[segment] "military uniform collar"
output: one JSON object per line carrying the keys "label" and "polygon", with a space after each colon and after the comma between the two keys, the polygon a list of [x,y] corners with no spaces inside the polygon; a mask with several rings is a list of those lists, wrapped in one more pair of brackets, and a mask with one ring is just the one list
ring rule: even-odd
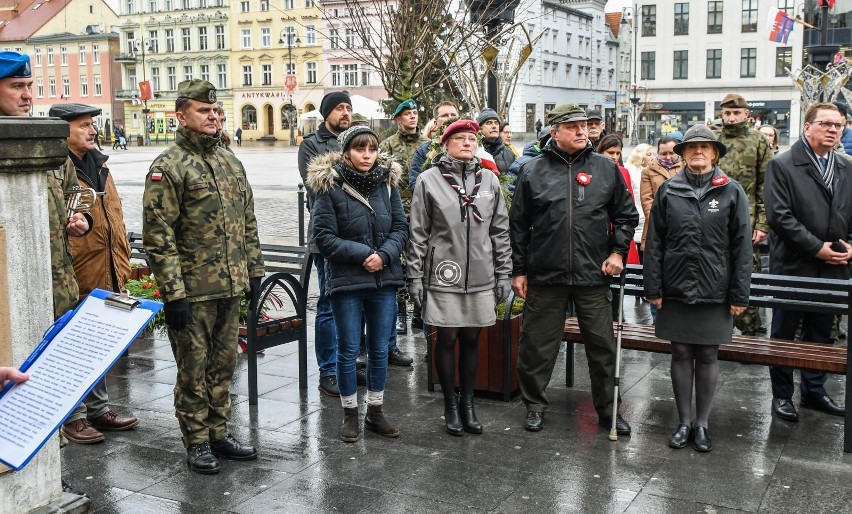
{"label": "military uniform collar", "polygon": [[747,119],[743,121],[735,124],[723,124],[722,130],[722,134],[727,137],[737,137],[745,135],[749,132],[750,126],[750,120]]}
{"label": "military uniform collar", "polygon": [[421,137],[418,129],[413,132],[406,132],[401,129],[398,129],[397,134],[400,140],[407,143],[417,142],[421,141]]}
{"label": "military uniform collar", "polygon": [[177,129],[176,136],[176,144],[199,153],[206,153],[216,148],[220,143],[220,138],[217,136],[211,136],[193,131],[182,126]]}

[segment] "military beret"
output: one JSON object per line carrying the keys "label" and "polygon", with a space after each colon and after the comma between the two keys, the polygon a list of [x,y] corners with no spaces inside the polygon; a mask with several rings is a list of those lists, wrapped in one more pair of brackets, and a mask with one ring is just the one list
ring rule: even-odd
{"label": "military beret", "polygon": [[733,93],[728,93],[723,99],[719,107],[740,108],[749,108],[745,100],[741,95]]}
{"label": "military beret", "polygon": [[392,117],[395,118],[399,115],[406,110],[414,110],[418,109],[418,105],[413,99],[409,98],[400,103],[395,110]]}
{"label": "military beret", "polygon": [[546,114],[546,123],[552,126],[563,123],[578,121],[587,121],[588,118],[584,110],[577,104],[563,104],[553,108],[553,109]]}
{"label": "military beret", "polygon": [[56,117],[68,121],[72,121],[85,115],[98,116],[102,113],[102,109],[92,106],[76,103],[69,103],[65,104],[56,104],[50,107],[48,114],[51,117]]}
{"label": "military beret", "polygon": [[378,137],[376,133],[367,126],[359,125],[355,125],[346,130],[338,135],[338,140],[341,147],[341,152],[345,152],[349,147],[356,136],[364,134],[372,135],[378,142]]}
{"label": "military beret", "polygon": [[32,76],[29,56],[15,52],[7,51],[5,52],[0,52],[0,79],[9,78],[27,78]]}
{"label": "military beret", "polygon": [[178,86],[177,98],[186,98],[209,104],[216,103],[216,89],[210,82],[199,79],[193,79],[180,82]]}
{"label": "military beret", "polygon": [[600,121],[603,120],[601,112],[598,110],[589,110],[587,114],[587,119],[590,120],[596,120]]}
{"label": "military beret", "polygon": [[446,128],[441,136],[440,143],[442,145],[453,135],[459,133],[471,133],[476,134],[479,130],[479,124],[471,119],[461,119],[452,123]]}
{"label": "military beret", "polygon": [[365,116],[359,113],[354,113],[352,116],[352,122],[365,122],[370,120]]}

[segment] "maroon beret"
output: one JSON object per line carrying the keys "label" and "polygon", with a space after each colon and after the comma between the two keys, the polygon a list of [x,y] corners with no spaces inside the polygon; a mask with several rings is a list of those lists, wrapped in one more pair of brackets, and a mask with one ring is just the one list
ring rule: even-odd
{"label": "maroon beret", "polygon": [[479,125],[474,121],[470,119],[461,119],[452,123],[446,128],[441,137],[440,142],[441,145],[445,144],[449,137],[457,133],[467,133],[467,132],[475,134],[479,132]]}

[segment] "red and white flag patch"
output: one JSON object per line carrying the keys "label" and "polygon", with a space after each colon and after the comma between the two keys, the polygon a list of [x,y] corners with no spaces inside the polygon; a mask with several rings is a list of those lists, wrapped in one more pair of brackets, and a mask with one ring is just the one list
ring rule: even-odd
{"label": "red and white flag patch", "polygon": [[161,181],[163,176],[163,175],[162,171],[152,171],[150,175],[150,180],[153,181]]}

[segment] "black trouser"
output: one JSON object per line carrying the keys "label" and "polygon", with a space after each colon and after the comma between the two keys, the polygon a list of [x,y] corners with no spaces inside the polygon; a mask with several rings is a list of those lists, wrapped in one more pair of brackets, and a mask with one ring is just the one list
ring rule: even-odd
{"label": "black trouser", "polygon": [[[801,340],[810,343],[816,343],[831,344],[830,335],[834,319],[834,314],[814,313],[780,309],[773,309],[772,329],[771,338],[794,340],[797,329],[801,320],[802,333]],[[770,366],[770,374],[774,398],[791,400],[794,392],[794,384],[793,369],[788,367]],[[824,387],[827,377],[825,372],[801,370],[801,382],[800,387],[803,398],[812,397],[821,397],[827,394]]]}

